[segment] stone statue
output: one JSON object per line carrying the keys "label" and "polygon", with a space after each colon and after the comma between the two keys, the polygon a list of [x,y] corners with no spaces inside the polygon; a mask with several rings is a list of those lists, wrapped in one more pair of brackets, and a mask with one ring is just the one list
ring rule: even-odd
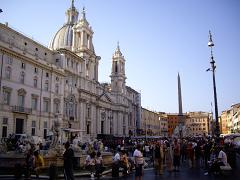
{"label": "stone statue", "polygon": [[64,149],[61,143],[61,138],[60,121],[58,117],[57,120],[54,121],[52,131],[53,129],[53,136],[52,141],[50,145],[49,151],[48,152],[48,156],[61,156],[63,153]]}

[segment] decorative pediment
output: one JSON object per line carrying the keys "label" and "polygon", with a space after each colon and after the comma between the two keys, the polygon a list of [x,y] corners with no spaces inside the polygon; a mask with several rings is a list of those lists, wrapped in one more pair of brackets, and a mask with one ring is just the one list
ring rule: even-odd
{"label": "decorative pediment", "polygon": [[17,91],[18,93],[18,95],[25,95],[27,93],[25,89],[22,88]]}
{"label": "decorative pediment", "polygon": [[108,93],[107,95],[105,91],[104,93],[100,95],[97,99],[100,100],[107,102],[112,102],[111,98],[108,96]]}
{"label": "decorative pediment", "polygon": [[36,94],[32,94],[32,96],[31,94],[32,98],[38,98],[40,96]]}
{"label": "decorative pediment", "polygon": [[60,103],[60,99],[56,98],[54,98],[54,103],[60,104],[58,103]]}
{"label": "decorative pediment", "polygon": [[3,86],[3,91],[7,92],[5,91],[10,92],[12,91],[12,88],[11,87]]}

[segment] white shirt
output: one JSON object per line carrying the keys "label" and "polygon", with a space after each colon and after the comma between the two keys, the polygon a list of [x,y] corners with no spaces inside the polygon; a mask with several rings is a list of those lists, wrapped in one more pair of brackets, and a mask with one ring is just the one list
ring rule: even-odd
{"label": "white shirt", "polygon": [[146,145],[145,147],[145,151],[148,152],[150,151],[149,146]]}
{"label": "white shirt", "polygon": [[221,150],[219,153],[218,158],[221,162],[223,162],[226,167],[227,165],[227,156],[225,152]]}
{"label": "white shirt", "polygon": [[141,151],[140,151],[137,149],[136,148],[133,154],[133,157],[141,157],[142,155]]}
{"label": "white shirt", "polygon": [[117,154],[115,155],[113,160],[114,160],[115,163],[117,161],[120,160],[120,154],[119,153],[115,153]]}
{"label": "white shirt", "polygon": [[[137,158],[143,157],[142,153],[141,152],[141,151],[137,150],[139,149],[136,149],[133,154],[133,157],[135,157],[134,162],[135,160],[135,164],[138,164],[139,164],[139,163],[137,163]],[[143,163],[140,163],[140,165],[141,164]]]}

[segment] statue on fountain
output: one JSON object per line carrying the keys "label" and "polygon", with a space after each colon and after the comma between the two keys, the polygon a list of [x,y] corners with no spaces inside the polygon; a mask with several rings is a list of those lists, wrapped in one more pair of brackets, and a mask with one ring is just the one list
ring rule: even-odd
{"label": "statue on fountain", "polygon": [[175,137],[177,137],[182,138],[187,136],[187,130],[185,125],[179,124],[179,126],[178,124],[174,130],[173,135]]}
{"label": "statue on fountain", "polygon": [[53,131],[53,136],[48,153],[49,156],[62,156],[64,149],[61,143],[61,136],[60,121],[58,117],[57,120],[54,121],[52,129]]}

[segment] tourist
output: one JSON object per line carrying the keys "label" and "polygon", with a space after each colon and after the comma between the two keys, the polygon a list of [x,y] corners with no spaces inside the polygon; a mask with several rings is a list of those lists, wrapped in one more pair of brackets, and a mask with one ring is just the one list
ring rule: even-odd
{"label": "tourist", "polygon": [[190,143],[189,141],[187,148],[187,154],[189,166],[189,168],[193,168],[194,164],[194,150],[192,146],[193,146],[191,141]]}
{"label": "tourist", "polygon": [[149,147],[148,143],[146,143],[144,148],[145,152],[145,156],[148,157],[150,154],[150,145]]}
{"label": "tourist", "polygon": [[159,141],[156,145],[155,150],[155,164],[156,172],[158,172],[161,176],[163,173],[163,144],[160,142]]}
{"label": "tourist", "polygon": [[181,161],[182,163],[186,161],[187,155],[187,144],[185,139],[183,139],[181,144],[180,155],[181,153],[180,157],[181,155]]}
{"label": "tourist", "polygon": [[141,146],[142,145],[138,144],[133,154],[135,165],[135,180],[138,180],[136,179],[142,180],[143,172],[143,168],[144,160],[141,150],[140,152]]}
{"label": "tourist", "polygon": [[120,158],[120,152],[119,154],[120,149],[118,148],[117,147],[117,151],[114,157],[113,157],[112,172],[112,177],[119,177],[119,172]]}
{"label": "tourist", "polygon": [[122,151],[121,160],[121,166],[123,169],[123,175],[128,175],[129,171],[129,165],[127,152],[124,150]]}
{"label": "tourist", "polygon": [[220,170],[220,166],[228,166],[227,157],[226,153],[223,151],[223,147],[221,146],[219,147],[218,148],[219,152],[217,157],[218,158],[209,162],[209,167],[208,172],[204,173],[204,175],[207,175],[211,173],[212,172],[216,174],[219,174]]}
{"label": "tourist", "polygon": [[180,146],[177,140],[177,139],[174,140],[173,153],[173,159],[174,171],[179,171],[180,163]]}
{"label": "tourist", "polygon": [[72,149],[71,147],[70,149],[70,143],[67,141],[65,144],[65,151],[63,155],[64,163],[64,176],[65,180],[74,180],[73,169],[74,153]]}
{"label": "tourist", "polygon": [[39,151],[34,151],[34,162],[33,160],[34,164],[33,162],[34,166],[34,171],[36,174],[37,179],[39,179],[39,175],[41,171],[41,170],[44,166],[44,161],[43,157],[39,154]]}
{"label": "tourist", "polygon": [[103,159],[101,155],[101,152],[98,151],[97,154],[95,167],[96,169],[96,177],[99,178],[100,177],[102,172],[103,172]]}
{"label": "tourist", "polygon": [[95,151],[93,151],[88,155],[87,156],[85,162],[85,168],[90,171],[90,174],[91,178],[94,178],[94,173],[95,169],[96,161],[95,157],[96,155]]}
{"label": "tourist", "polygon": [[173,160],[172,151],[172,147],[171,147],[169,142],[167,140],[165,143],[167,148],[166,153],[166,167],[168,168],[166,168],[169,173],[171,173],[173,169]]}
{"label": "tourist", "polygon": [[208,161],[210,161],[210,159],[211,149],[212,145],[210,140],[208,140],[203,147],[204,153],[204,157],[205,169],[209,168],[208,167]]}
{"label": "tourist", "polygon": [[26,157],[25,161],[26,159],[26,168],[25,177],[28,178],[30,177],[32,170],[33,172],[34,164],[34,157],[32,149],[28,150]]}

